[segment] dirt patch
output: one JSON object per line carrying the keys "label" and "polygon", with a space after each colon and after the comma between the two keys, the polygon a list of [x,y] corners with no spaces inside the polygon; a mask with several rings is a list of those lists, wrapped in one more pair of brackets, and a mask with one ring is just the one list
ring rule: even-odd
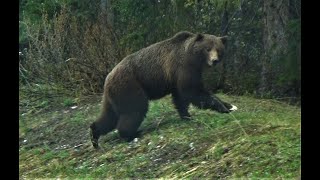
{"label": "dirt patch", "polygon": [[88,133],[88,129],[90,122],[90,120],[83,121],[78,123],[72,123],[68,120],[75,115],[75,112],[67,112],[70,113],[66,116],[62,110],[56,117],[49,119],[44,120],[40,119],[39,125],[35,127],[29,127],[24,134],[24,135],[19,137],[19,144],[20,148],[25,148],[29,149],[45,145],[46,146],[52,149],[56,149],[57,150],[61,149],[65,149],[78,146],[88,141],[89,134]]}

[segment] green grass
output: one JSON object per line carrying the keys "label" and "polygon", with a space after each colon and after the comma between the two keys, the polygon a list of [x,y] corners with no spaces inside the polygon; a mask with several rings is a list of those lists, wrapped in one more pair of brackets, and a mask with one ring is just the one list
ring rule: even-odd
{"label": "green grass", "polygon": [[137,142],[127,143],[119,139],[117,132],[112,132],[100,139],[101,150],[93,150],[89,140],[88,131],[88,125],[98,117],[100,108],[99,103],[83,103],[75,109],[63,106],[55,111],[42,112],[37,114],[20,115],[19,136],[20,143],[19,154],[19,174],[21,178],[84,178],[88,179],[103,178],[121,179],[126,178],[160,178],[167,179],[171,178],[182,179],[188,178],[197,179],[215,179],[246,178],[255,179],[268,178],[273,179],[278,178],[291,179],[299,176],[301,143],[301,111],[300,107],[293,106],[273,100],[256,99],[244,96],[230,96],[219,94],[222,99],[238,106],[239,110],[229,114],[222,114],[207,110],[200,110],[192,106],[189,110],[193,120],[185,121],[181,120],[173,106],[170,97],[151,102],[147,116],[141,127],[143,131],[142,135]]}

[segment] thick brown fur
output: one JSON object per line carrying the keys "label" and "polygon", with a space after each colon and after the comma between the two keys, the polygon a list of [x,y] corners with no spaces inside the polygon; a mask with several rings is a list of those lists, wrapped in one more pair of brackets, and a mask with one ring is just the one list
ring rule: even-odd
{"label": "thick brown fur", "polygon": [[[207,34],[195,34],[188,32],[180,32],[171,38],[154,44],[140,50],[124,58],[108,75],[105,81],[103,98],[102,111],[100,118],[91,124],[91,139],[94,147],[98,148],[98,140],[100,136],[106,134],[114,129],[118,129],[120,136],[128,141],[133,140],[137,135],[137,131],[145,116],[148,110],[148,100],[158,99],[168,94],[172,94],[174,104],[181,118],[186,119],[190,118],[188,111],[188,106],[191,103],[200,108],[215,110],[222,113],[226,113],[230,112],[231,105],[209,94],[204,88],[201,80],[203,68],[208,65],[209,57],[209,51],[213,49],[221,56],[224,49],[225,38],[218,37]],[[217,62],[220,58],[215,60]]]}

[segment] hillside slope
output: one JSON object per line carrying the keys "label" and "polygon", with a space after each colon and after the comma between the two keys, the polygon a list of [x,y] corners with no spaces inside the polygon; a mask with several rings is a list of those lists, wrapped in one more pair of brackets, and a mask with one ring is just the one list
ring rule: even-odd
{"label": "hillside slope", "polygon": [[89,140],[88,131],[88,125],[98,117],[100,108],[99,104],[93,104],[79,105],[76,109],[66,108],[45,113],[20,115],[19,126],[19,172],[20,178],[48,178],[52,177],[69,178],[145,178],[238,178],[294,178],[298,176],[300,167],[301,135],[301,108],[273,100],[265,100],[242,96],[230,96],[219,94],[222,99],[238,106],[238,110],[230,114],[221,114],[207,110],[200,110],[191,106],[190,111],[193,119],[189,121],[180,120],[177,113],[173,107],[170,97],[151,102],[147,116],[141,127],[143,131],[137,142],[126,143],[120,140],[116,131],[100,138],[101,149],[97,151],[93,149]]}

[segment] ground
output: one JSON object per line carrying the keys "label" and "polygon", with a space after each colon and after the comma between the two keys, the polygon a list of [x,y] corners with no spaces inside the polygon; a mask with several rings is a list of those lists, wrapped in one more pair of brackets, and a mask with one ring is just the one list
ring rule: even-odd
{"label": "ground", "polygon": [[237,106],[238,110],[229,114],[222,114],[208,110],[200,110],[191,106],[190,111],[193,119],[189,121],[181,121],[168,96],[158,101],[151,101],[146,119],[142,125],[143,134],[137,141],[129,143],[120,140],[116,131],[100,138],[101,150],[95,150],[90,144],[88,126],[98,117],[100,108],[99,97],[90,102],[77,104],[77,106],[52,108],[37,113],[31,112],[20,112],[19,127],[19,175],[21,179],[28,178],[84,178],[88,179],[101,178],[112,178],[116,179],[129,178],[207,178],[211,179],[238,178],[295,178],[299,176],[301,151],[301,107],[294,106],[275,100],[257,99],[247,96],[233,96],[218,94],[220,98]]}

